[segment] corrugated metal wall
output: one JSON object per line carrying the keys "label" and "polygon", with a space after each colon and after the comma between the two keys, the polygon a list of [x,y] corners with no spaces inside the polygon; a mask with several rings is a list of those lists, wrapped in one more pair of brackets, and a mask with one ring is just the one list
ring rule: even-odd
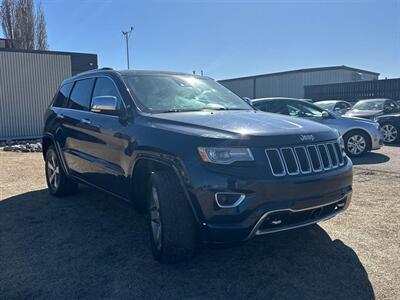
{"label": "corrugated metal wall", "polygon": [[238,95],[242,97],[258,98],[267,97],[285,97],[304,98],[304,87],[310,85],[350,82],[378,79],[378,76],[373,74],[356,72],[346,69],[338,69],[334,70],[308,71],[291,72],[248,77],[240,79],[223,80],[219,82],[231,90]]}
{"label": "corrugated metal wall", "polygon": [[245,97],[254,98],[255,93],[254,90],[254,79],[250,78],[252,79],[246,79],[230,80],[225,82],[221,82],[223,85],[235,93],[242,97]]}
{"label": "corrugated metal wall", "polygon": [[63,80],[71,75],[71,58],[67,55],[42,54],[15,52],[0,52],[0,139],[35,137],[41,136],[43,127],[43,115],[59,85]]}

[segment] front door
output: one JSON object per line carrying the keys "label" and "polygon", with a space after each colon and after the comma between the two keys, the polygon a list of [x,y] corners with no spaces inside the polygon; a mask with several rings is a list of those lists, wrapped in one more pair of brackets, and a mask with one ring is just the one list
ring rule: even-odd
{"label": "front door", "polygon": [[128,133],[128,123],[121,116],[124,112],[125,106],[117,87],[111,77],[97,77],[92,97],[92,101],[97,97],[115,97],[117,100],[117,110],[109,112],[105,111],[90,112],[90,136],[93,143],[88,146],[85,151],[92,159],[91,174],[88,174],[88,180],[96,185],[109,191],[124,197],[128,196],[127,183],[127,174],[129,173],[130,161],[130,157],[129,148],[131,144],[131,134]]}

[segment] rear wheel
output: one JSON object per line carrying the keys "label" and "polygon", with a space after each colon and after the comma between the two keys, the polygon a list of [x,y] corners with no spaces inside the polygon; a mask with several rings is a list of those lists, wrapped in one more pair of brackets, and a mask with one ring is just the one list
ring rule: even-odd
{"label": "rear wheel", "polygon": [[399,131],[397,127],[393,124],[389,123],[383,123],[381,126],[381,131],[383,135],[383,141],[388,144],[393,144],[399,141]]}
{"label": "rear wheel", "polygon": [[192,257],[196,248],[196,228],[193,213],[176,176],[172,171],[160,171],[151,174],[150,179],[148,192],[150,240],[151,248],[154,258],[162,263],[175,263],[186,260]]}
{"label": "rear wheel", "polygon": [[45,160],[46,183],[47,182],[49,192],[53,195],[58,196],[63,196],[71,194],[77,191],[78,184],[74,182],[67,176],[63,170],[58,157],[53,146],[50,146],[46,153]]}
{"label": "rear wheel", "polygon": [[370,150],[371,147],[369,138],[367,134],[365,132],[361,131],[353,131],[344,135],[345,150],[348,156],[353,157],[358,157],[363,155]]}

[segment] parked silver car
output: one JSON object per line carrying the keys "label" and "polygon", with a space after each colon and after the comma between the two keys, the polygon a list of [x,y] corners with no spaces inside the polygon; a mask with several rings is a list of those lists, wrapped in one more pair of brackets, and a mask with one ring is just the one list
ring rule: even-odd
{"label": "parked silver car", "polygon": [[343,117],[327,111],[314,104],[309,103],[298,99],[290,98],[263,98],[252,100],[254,106],[261,111],[283,114],[295,117],[303,117],[329,126],[338,130],[343,137],[346,153],[350,156],[356,157],[362,155],[371,150],[375,150],[381,148],[383,144],[382,135],[380,131],[379,124],[376,122],[364,119],[358,118]]}
{"label": "parked silver car", "polygon": [[331,112],[333,112],[337,114],[342,115],[344,114],[351,109],[352,105],[348,102],[343,100],[326,100],[322,101],[318,101],[313,103],[321,107],[322,109],[327,110]]}

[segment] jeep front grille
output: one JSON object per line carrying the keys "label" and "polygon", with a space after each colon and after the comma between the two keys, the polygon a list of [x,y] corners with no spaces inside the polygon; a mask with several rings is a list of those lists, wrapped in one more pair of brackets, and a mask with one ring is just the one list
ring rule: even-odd
{"label": "jeep front grille", "polygon": [[328,143],[322,143],[303,146],[290,147],[272,148],[266,149],[265,152],[273,175],[278,176],[293,175],[314,173],[334,169],[344,165],[344,159],[338,142],[330,142]]}

